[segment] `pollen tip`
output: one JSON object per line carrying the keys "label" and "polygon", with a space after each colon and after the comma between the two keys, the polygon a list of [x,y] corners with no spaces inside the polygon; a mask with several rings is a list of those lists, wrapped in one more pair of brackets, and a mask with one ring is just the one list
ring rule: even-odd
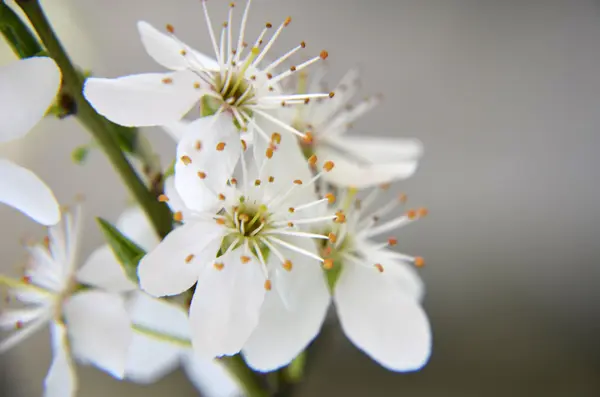
{"label": "pollen tip", "polygon": [[294,213],[295,212],[295,208],[293,207],[289,207],[288,211],[291,213]]}
{"label": "pollen tip", "polygon": [[288,26],[291,23],[292,19],[289,15],[285,20],[284,22],[284,26]]}
{"label": "pollen tip", "polygon": [[187,166],[188,165],[191,163],[192,163],[192,160],[189,156],[185,155],[181,157],[181,162],[182,160],[183,164]]}
{"label": "pollen tip", "polygon": [[225,148],[226,144],[223,142],[219,142],[216,146],[216,150],[219,151],[223,151]]}
{"label": "pollen tip", "polygon": [[414,261],[414,265],[417,267],[423,267],[425,264],[425,262],[423,258],[421,257],[415,257]]}
{"label": "pollen tip", "polygon": [[168,77],[167,78],[163,78],[162,81],[163,84],[171,84],[173,83],[173,79]]}
{"label": "pollen tip", "polygon": [[302,140],[305,144],[312,144],[314,140],[313,134],[310,132],[306,132],[303,137]]}
{"label": "pollen tip", "polygon": [[204,179],[208,176],[207,175],[206,173],[202,171],[198,171],[197,174],[200,179]]}
{"label": "pollen tip", "polygon": [[328,201],[329,204],[331,204],[335,203],[336,199],[335,195],[332,193],[327,193],[325,196],[325,197]]}
{"label": "pollen tip", "polygon": [[306,46],[305,40],[304,42],[303,40],[300,44],[301,48],[305,48]]}
{"label": "pollen tip", "polygon": [[330,161],[326,161],[323,167],[323,168],[326,172],[330,172],[334,167],[335,166],[334,162]]}
{"label": "pollen tip", "polygon": [[190,263],[193,259],[194,258],[194,254],[190,254],[185,258],[185,262],[188,263]]}
{"label": "pollen tip", "polygon": [[281,134],[277,132],[273,132],[271,136],[271,142],[273,143],[280,144],[281,142]]}
{"label": "pollen tip", "polygon": [[267,29],[268,27],[268,29],[272,28],[272,24],[269,22],[268,21],[265,25]]}
{"label": "pollen tip", "polygon": [[323,268],[327,270],[331,270],[334,266],[334,263],[332,259],[325,259],[323,263]]}
{"label": "pollen tip", "polygon": [[177,222],[181,222],[183,220],[183,216],[181,211],[178,211],[173,214],[173,219]]}
{"label": "pollen tip", "polygon": [[174,34],[175,28],[174,30],[174,26],[170,24],[166,24],[166,29],[169,33]]}
{"label": "pollen tip", "polygon": [[218,195],[219,200],[224,201],[225,201],[226,197],[224,194],[220,193]]}
{"label": "pollen tip", "polygon": [[335,219],[334,217],[334,222],[339,223],[345,223],[346,219],[346,218],[345,214],[341,211],[339,211],[335,213],[336,217]]}
{"label": "pollen tip", "polygon": [[220,262],[215,262],[217,263],[213,263],[215,264],[213,265],[215,269],[221,271],[224,267],[224,263]]}
{"label": "pollen tip", "polygon": [[289,260],[285,260],[282,266],[285,270],[290,271],[292,270],[293,266],[292,262]]}
{"label": "pollen tip", "polygon": [[169,200],[169,198],[164,194],[162,194],[158,196],[158,201],[161,202],[168,202]]}
{"label": "pollen tip", "polygon": [[407,211],[406,215],[408,219],[412,220],[416,219],[417,215],[417,211],[413,210],[408,210],[410,211]]}
{"label": "pollen tip", "polygon": [[270,159],[273,157],[274,152],[273,148],[270,147],[266,149],[266,156],[269,160]]}
{"label": "pollen tip", "polygon": [[273,183],[275,178],[273,176],[269,176],[268,178],[268,182]]}
{"label": "pollen tip", "polygon": [[268,278],[266,281],[265,279],[264,287],[266,291],[270,291],[272,288],[272,284],[270,280]]}
{"label": "pollen tip", "polygon": [[391,238],[388,239],[388,243],[390,246],[394,246],[397,245],[397,241],[398,242],[396,238],[391,237]]}
{"label": "pollen tip", "polygon": [[200,149],[201,151],[202,145],[202,144],[200,140],[197,140],[194,145],[195,149],[199,151]]}
{"label": "pollen tip", "polygon": [[220,225],[224,225],[225,224],[225,220],[221,218],[217,218],[216,220],[215,218],[216,223]]}
{"label": "pollen tip", "polygon": [[237,179],[235,178],[231,178],[231,179],[230,181],[232,185],[237,185]]}
{"label": "pollen tip", "polygon": [[251,258],[249,256],[245,256],[245,255],[240,257],[240,260],[242,264],[246,264],[246,263],[250,262]]}
{"label": "pollen tip", "polygon": [[335,233],[331,232],[328,234],[328,238],[331,243],[335,243],[337,241],[337,237]]}
{"label": "pollen tip", "polygon": [[296,71],[297,67],[296,69],[296,66],[292,65],[290,68],[291,73],[292,72]]}
{"label": "pollen tip", "polygon": [[385,272],[384,271],[384,270],[383,266],[379,263],[378,263],[373,266],[381,273]]}
{"label": "pollen tip", "polygon": [[251,54],[256,56],[259,55],[260,51],[261,50],[257,47],[253,47],[251,50]]}
{"label": "pollen tip", "polygon": [[246,141],[242,139],[241,142],[242,147],[243,151],[246,151],[247,149],[247,145]]}
{"label": "pollen tip", "polygon": [[424,217],[428,215],[428,209],[426,208],[419,208],[417,211],[419,217]]}
{"label": "pollen tip", "polygon": [[259,186],[261,185],[261,181],[260,179],[256,179],[254,183],[256,185],[254,186]]}
{"label": "pollen tip", "polygon": [[335,95],[335,91],[334,93],[333,91],[329,93],[329,98],[333,98]]}
{"label": "pollen tip", "polygon": [[309,157],[308,162],[311,167],[315,167],[318,159],[316,155],[314,154]]}
{"label": "pollen tip", "polygon": [[303,181],[299,179],[297,179],[292,182],[297,185],[302,185],[303,183]]}
{"label": "pollen tip", "polygon": [[323,60],[327,59],[329,55],[327,50],[322,50],[319,55],[322,60]]}
{"label": "pollen tip", "polygon": [[294,223],[290,221],[290,222],[287,223],[287,226],[290,227],[294,227]]}

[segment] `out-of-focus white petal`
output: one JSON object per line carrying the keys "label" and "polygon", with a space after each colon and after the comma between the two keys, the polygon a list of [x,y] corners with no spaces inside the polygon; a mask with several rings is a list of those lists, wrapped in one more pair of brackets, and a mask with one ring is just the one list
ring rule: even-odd
{"label": "out-of-focus white petal", "polygon": [[55,225],[60,219],[60,213],[58,204],[51,190],[32,172],[9,161],[4,159],[0,159],[0,202],[4,203],[22,212],[41,224],[48,225]]}
{"label": "out-of-focus white petal", "polygon": [[241,153],[241,145],[238,131],[229,115],[225,114],[214,116],[203,117],[189,124],[177,147],[177,157],[175,167],[175,187],[188,208],[198,211],[204,211],[212,208],[218,201],[218,194],[224,192],[228,189],[227,182],[231,177]]}
{"label": "out-of-focus white petal", "polygon": [[77,280],[81,283],[100,288],[110,292],[122,292],[134,290],[137,286],[126,275],[121,265],[111,249],[107,244],[93,251],[84,264],[78,271],[76,275]]}
{"label": "out-of-focus white petal", "polygon": [[204,397],[237,397],[245,395],[242,390],[224,366],[215,360],[200,357],[191,351],[183,357],[183,367],[190,380],[198,390]]}
{"label": "out-of-focus white petal", "polygon": [[186,310],[163,300],[153,298],[142,292],[136,292],[128,304],[128,309],[135,330],[131,346],[128,353],[126,369],[126,378],[138,383],[151,383],[158,380],[178,366],[183,353],[192,349],[181,344],[152,336],[156,333],[171,337],[189,340],[189,327]]}
{"label": "out-of-focus white petal", "polygon": [[53,358],[49,371],[45,379],[43,397],[73,397],[77,388],[77,380],[68,345],[67,336],[67,332],[64,325],[59,323],[53,322],[51,328],[52,346]]}
{"label": "out-of-focus white petal", "polygon": [[205,266],[200,274],[190,309],[190,321],[193,346],[196,353],[209,358],[225,355],[233,355],[240,351],[258,323],[261,306],[265,297],[264,278],[260,266],[254,258],[247,263],[241,263],[242,249],[236,249],[216,260],[224,265],[220,271],[215,266]]}
{"label": "out-of-focus white petal", "polygon": [[165,125],[182,118],[191,109],[201,96],[203,92],[193,87],[198,78],[191,71],[181,71],[172,73],[154,73],[131,75],[113,79],[101,78],[87,78],[84,87],[84,94],[86,99],[95,109],[99,113],[115,123],[126,126],[158,126]]}
{"label": "out-of-focus white petal", "polygon": [[127,237],[146,251],[153,249],[160,241],[155,232],[150,221],[142,208],[138,206],[134,206],[127,209],[122,213],[116,223],[116,227]]}
{"label": "out-of-focus white petal", "polygon": [[47,57],[34,57],[13,62],[7,65],[0,66],[0,105],[0,142],[12,140],[23,136],[41,120],[52,103],[59,89],[61,78],[60,71],[53,60]]}
{"label": "out-of-focus white petal", "polygon": [[369,268],[352,264],[345,264],[334,291],[334,299],[342,328],[350,340],[359,348],[387,369],[404,372],[418,370],[428,361],[431,351],[431,332],[429,322],[417,299],[404,291],[390,278],[384,272],[380,273],[374,268]]}
{"label": "out-of-focus white petal", "polygon": [[388,164],[378,163],[373,163],[369,160],[345,153],[323,146],[318,146],[316,153],[320,160],[329,160],[335,163],[334,169],[324,175],[325,179],[334,185],[360,188],[364,188],[378,185],[399,179],[404,179],[413,175],[417,168],[418,163],[417,159],[403,160]]}
{"label": "out-of-focus white petal", "polygon": [[73,356],[83,363],[90,363],[107,372],[118,379],[124,377],[127,353],[132,337],[131,323],[123,301],[119,295],[102,292],[98,290],[87,290],[73,295],[64,303],[63,308],[71,345]]}
{"label": "out-of-focus white petal", "polygon": [[[269,258],[269,268],[279,269],[274,280],[275,288],[267,293],[261,311],[259,323],[252,335],[244,346],[243,353],[245,360],[253,369],[265,372],[275,370],[290,363],[297,355],[303,351],[319,332],[330,303],[330,296],[323,272],[318,262],[285,248],[281,248],[282,254],[294,263],[291,271],[282,270],[280,261],[272,253]],[[307,239],[296,238],[288,240],[297,246],[316,254],[317,250],[314,243]],[[283,284],[281,292],[278,287]]]}
{"label": "out-of-focus white petal", "polygon": [[224,229],[213,221],[205,222],[193,221],[173,230],[156,248],[148,253],[140,262],[138,269],[138,274],[140,281],[140,287],[149,294],[155,296],[175,295],[184,292],[196,283],[202,266],[207,266],[215,257],[220,246],[222,235]]}
{"label": "out-of-focus white petal", "polygon": [[143,45],[150,56],[157,62],[168,69],[175,70],[182,70],[190,67],[190,63],[195,65],[199,64],[206,69],[211,70],[219,70],[219,65],[215,60],[194,50],[188,46],[174,39],[174,38],[159,31],[145,21],[138,21],[138,28]]}
{"label": "out-of-focus white petal", "polygon": [[327,142],[357,156],[358,158],[367,160],[375,164],[392,163],[410,160],[417,160],[422,156],[423,150],[423,144],[417,139],[398,138],[368,137],[348,136],[344,135],[330,140],[325,136]]}

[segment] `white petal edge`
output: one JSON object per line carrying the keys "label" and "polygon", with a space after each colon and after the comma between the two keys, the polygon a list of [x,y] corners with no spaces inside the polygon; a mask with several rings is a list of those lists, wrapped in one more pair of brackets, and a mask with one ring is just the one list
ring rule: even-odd
{"label": "white petal edge", "polygon": [[230,375],[225,367],[217,361],[200,357],[190,351],[182,358],[183,367],[190,381],[204,397],[236,397],[243,396],[244,392],[236,382],[236,380]]}
{"label": "white petal edge", "polygon": [[143,44],[147,52],[156,62],[165,67],[172,70],[182,70],[190,68],[190,62],[200,63],[203,68],[210,70],[219,70],[219,65],[215,60],[192,49],[192,48],[168,35],[161,32],[145,21],[139,21],[137,26]]}
{"label": "white petal edge", "polygon": [[198,221],[192,221],[181,226],[170,232],[157,247],[142,258],[138,267],[138,273],[141,289],[153,296],[158,297],[179,294],[191,288],[198,279],[201,267],[210,263],[215,257],[220,246],[224,228],[213,221],[206,222]]}
{"label": "white petal edge", "polygon": [[127,353],[132,337],[131,323],[122,298],[118,295],[95,290],[87,290],[73,295],[64,303],[63,309],[72,349],[73,356],[82,363],[90,363],[105,371],[114,377],[120,379],[124,378]]}
{"label": "white petal edge", "polygon": [[46,225],[55,225],[60,219],[60,213],[59,206],[52,192],[45,183],[29,170],[4,159],[0,159],[0,202],[8,205],[20,211],[37,222]]}
{"label": "white petal edge", "polygon": [[359,348],[385,368],[394,371],[403,372],[419,370],[427,363],[431,353],[431,330],[427,316],[416,299],[403,291],[390,279],[385,277],[385,273],[380,273],[375,269],[349,264],[345,264],[334,290],[334,300],[342,328],[349,339]]}
{"label": "white petal edge", "polygon": [[47,57],[34,57],[17,61],[0,67],[0,102],[3,106],[0,110],[0,142],[9,141],[23,136],[28,132],[43,118],[53,101],[59,89],[61,78],[60,70],[52,59]]}
{"label": "white petal edge", "polygon": [[84,96],[97,112],[115,123],[126,126],[159,126],[168,124],[181,119],[198,101],[202,95],[202,90],[194,89],[194,84],[197,80],[197,76],[187,70],[173,73],[152,73],[131,75],[113,79],[101,78],[87,78],[84,87]]}

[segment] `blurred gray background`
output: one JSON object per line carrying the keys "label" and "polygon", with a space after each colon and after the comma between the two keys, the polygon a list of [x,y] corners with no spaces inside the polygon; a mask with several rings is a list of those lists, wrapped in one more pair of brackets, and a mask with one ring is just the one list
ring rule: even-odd
{"label": "blurred gray background", "polygon": [[[351,66],[362,67],[364,94],[383,93],[387,100],[355,125],[356,133],[417,137],[425,143],[425,156],[417,176],[399,185],[414,205],[426,205],[432,215],[398,233],[400,250],[427,258],[422,274],[428,287],[425,303],[434,329],[434,353],[428,366],[417,374],[388,373],[357,350],[335,329],[323,333],[306,382],[296,396],[566,396],[600,396],[600,264],[600,187],[595,176],[600,160],[600,2],[586,0],[257,0],[250,15],[250,38],[269,20],[275,24],[290,14],[295,19],[275,47],[281,53],[304,39],[315,54],[323,48],[329,49],[332,84]],[[146,55],[137,37],[136,20],[144,19],[161,28],[167,22],[176,26],[179,37],[200,50],[211,50],[199,0],[47,0],[43,3],[75,60],[98,75],[110,77],[162,69]],[[53,188],[62,203],[71,203],[78,192],[86,195],[86,230],[82,258],[102,241],[92,217],[99,215],[114,220],[127,203],[124,189],[102,154],[94,151],[84,168],[70,162],[71,149],[91,139],[74,121],[45,120],[23,141],[2,146],[0,153],[36,171]],[[12,396],[37,397],[50,360],[47,334],[42,332],[2,358],[0,377]],[[80,368],[81,396],[193,396],[197,394],[181,373],[174,373],[151,388],[121,383],[91,368]],[[42,236],[41,228],[17,212],[0,205],[1,271],[11,273],[24,258],[20,238]],[[161,131],[146,131],[167,160],[174,146]],[[211,0],[209,4],[214,22],[224,19],[228,1]],[[11,58],[10,52],[2,48],[2,62]]]}

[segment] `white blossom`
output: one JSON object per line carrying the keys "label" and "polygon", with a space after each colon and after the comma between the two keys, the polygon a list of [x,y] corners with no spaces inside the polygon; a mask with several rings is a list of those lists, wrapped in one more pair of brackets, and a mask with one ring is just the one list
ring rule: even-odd
{"label": "white blossom", "polygon": [[[124,295],[134,333],[127,354],[124,379],[138,383],[147,384],[155,382],[182,364],[191,381],[205,397],[229,397],[241,395],[239,387],[219,362],[194,354],[191,346],[189,324],[186,310],[179,304],[154,298],[139,290],[137,285],[127,278],[118,260],[107,244],[94,251],[80,271],[80,280],[93,280],[104,288]],[[160,241],[147,217],[140,207],[132,207],[123,212],[116,223],[117,230],[146,251],[156,248]]]}
{"label": "white blossom", "polygon": [[[305,133],[309,138],[301,140],[303,149],[307,157],[315,153],[318,158],[336,162],[336,168],[323,179],[335,186],[364,188],[410,177],[415,172],[422,153],[422,144],[417,139],[389,138],[376,137],[372,135],[350,136],[347,133],[356,121],[365,114],[380,104],[381,96],[368,97],[352,106],[352,102],[358,91],[358,74],[356,70],[351,70],[342,79],[335,89],[336,96],[321,103],[321,100],[307,101],[305,106],[292,109],[286,108],[281,109],[282,117],[295,128]],[[307,75],[300,75],[295,89],[299,95],[308,88],[309,92],[322,84],[323,73],[315,75],[308,86]],[[373,131],[379,128],[373,123]]]}
{"label": "white blossom", "polygon": [[[35,57],[12,62],[7,65],[0,66],[0,142],[6,142],[21,138],[27,134],[44,116],[54,99],[60,86],[61,76],[60,71],[52,59],[44,57]],[[6,159],[0,158],[0,202],[4,203],[17,209],[38,222],[47,225],[56,224],[60,218],[59,206],[53,194],[43,181],[32,172]]]}
{"label": "white blossom", "polygon": [[[291,22],[290,16],[281,23],[269,40],[265,39],[266,33],[274,27],[268,22],[254,43],[249,48],[245,34],[251,1],[247,2],[241,22],[237,39],[233,35],[233,12],[235,5],[231,3],[227,20],[223,26],[219,37],[215,34],[205,0],[202,5],[214,53],[214,59],[191,48],[176,37],[173,25],[167,25],[167,34],[160,32],[145,22],[139,22],[138,27],[144,47],[151,58],[172,72],[137,74],[112,79],[100,78],[88,78],[83,91],[86,98],[97,111],[112,121],[125,126],[168,126],[179,120],[200,102],[202,106],[209,106],[213,112],[230,114],[240,130],[259,137],[266,145],[272,141],[272,132],[287,132],[302,138],[307,136],[279,118],[277,110],[283,105],[301,105],[308,99],[333,97],[334,93],[286,94],[280,90],[280,82],[318,61],[328,57],[327,51],[321,51],[319,55],[299,65],[295,65],[279,73],[280,65],[307,45],[303,42],[272,62],[266,61],[273,45],[282,32]],[[237,159],[240,153],[239,147],[227,147],[227,151],[238,150],[231,156]]]}
{"label": "white blossom", "polygon": [[397,239],[391,236],[386,243],[376,243],[373,238],[411,223],[426,214],[426,209],[409,210],[395,218],[388,216],[391,211],[407,199],[404,195],[376,209],[371,209],[379,190],[375,190],[362,201],[353,202],[354,190],[343,194],[336,207],[345,215],[345,222],[334,227],[333,231],[337,236],[336,240],[323,247],[323,256],[334,260],[330,270],[334,279],[333,298],[343,330],[352,342],[381,365],[393,371],[411,371],[420,369],[428,361],[431,351],[431,332],[428,319],[420,304],[423,293],[423,284],[413,267],[423,266],[423,258],[404,255],[388,248],[397,244]]}
{"label": "white blossom", "polygon": [[[314,183],[334,165],[330,161],[314,178],[293,137],[277,138],[278,146],[262,156],[266,158],[258,170],[254,162],[247,164],[249,153],[241,157],[241,175],[232,178],[232,170],[221,145],[214,142],[214,134],[207,134],[192,123],[178,144],[174,183],[166,185],[166,194],[160,198],[169,203],[181,225],[173,231],[152,251],[141,260],[138,270],[141,288],[153,296],[177,295],[195,286],[190,312],[191,333],[194,349],[200,354],[210,357],[235,354],[241,351],[250,366],[261,371],[270,371],[287,364],[306,347],[319,331],[330,300],[320,263],[326,262],[318,255],[313,239],[329,239],[327,235],[304,232],[301,227],[332,222],[336,214],[314,216],[313,209],[326,205],[329,199],[318,199],[314,192]],[[207,117],[198,121],[230,129],[231,138],[226,145],[240,145],[231,123],[219,120],[229,115]]]}
{"label": "white blossom", "polygon": [[0,285],[8,286],[8,298],[22,303],[25,307],[5,310],[0,316],[0,329],[13,332],[0,343],[0,353],[10,349],[46,325],[51,325],[53,360],[45,382],[44,397],[68,397],[74,395],[77,385],[72,357],[84,363],[93,364],[118,378],[124,376],[126,353],[132,337],[131,326],[123,299],[119,296],[99,289],[78,287],[77,250],[80,217],[77,210],[75,214],[65,213],[62,223],[50,228],[49,235],[44,244],[29,247],[30,260],[21,281],[0,275]]}

